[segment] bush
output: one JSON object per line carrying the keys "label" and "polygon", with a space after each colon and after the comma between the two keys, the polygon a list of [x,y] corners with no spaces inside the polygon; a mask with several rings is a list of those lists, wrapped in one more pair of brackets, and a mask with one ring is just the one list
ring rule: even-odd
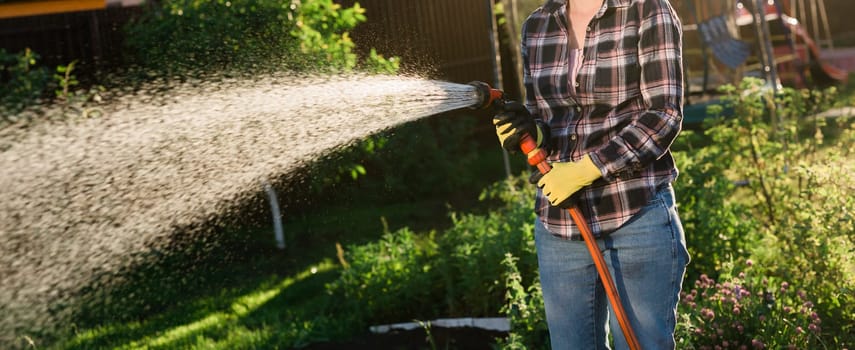
{"label": "bush", "polygon": [[427,258],[434,253],[429,239],[423,244],[417,244],[417,237],[406,228],[393,233],[387,232],[379,241],[361,246],[349,247],[343,261],[345,265],[339,278],[328,287],[336,300],[342,300],[341,304],[335,306],[337,313],[354,319],[353,324],[363,324],[374,322],[407,321],[416,316],[435,315],[433,310],[437,298],[432,296],[432,266]]}
{"label": "bush", "polygon": [[507,304],[502,307],[502,313],[508,316],[511,330],[505,339],[498,339],[498,345],[503,349],[544,349],[549,347],[549,336],[542,293],[539,280],[535,280],[529,287],[525,287],[517,264],[519,259],[508,253],[502,263],[507,270],[507,275],[505,283]]}
{"label": "bush", "polygon": [[[198,71],[212,73],[236,71],[254,73],[281,70],[308,70],[325,69],[349,71],[358,65],[357,56],[352,52],[354,45],[347,32],[365,20],[364,10],[357,4],[350,8],[343,8],[329,0],[306,0],[299,2],[284,2],[272,0],[165,0],[149,9],[145,14],[127,26],[127,45],[131,54],[130,61],[145,68],[168,74]],[[387,60],[376,53],[369,57],[366,65],[376,71],[387,72],[396,70],[397,62],[395,58]]]}
{"label": "bush", "polygon": [[346,315],[356,331],[373,322],[398,322],[439,317],[469,316],[474,317],[499,315],[506,292],[504,284],[508,272],[502,263],[508,253],[520,257],[519,265],[523,275],[533,279],[536,262],[531,234],[533,215],[529,207],[520,204],[532,198],[532,191],[516,191],[510,183],[502,182],[485,191],[483,199],[503,199],[506,205],[484,216],[472,215],[455,216],[453,227],[440,235],[433,233],[417,236],[407,229],[385,234],[380,241],[366,245],[347,247],[343,255],[344,268],[339,278],[327,288],[333,299],[344,301],[331,309],[330,314]]}
{"label": "bush", "polygon": [[47,69],[37,66],[38,54],[28,49],[16,54],[11,54],[0,48],[0,112],[4,118],[0,122],[9,122],[15,113],[19,112],[42,96],[47,89],[50,79],[50,75]]}
{"label": "bush", "polygon": [[[744,216],[753,218],[758,224],[753,232],[736,232],[736,234],[752,236],[748,250],[759,271],[773,278],[789,281],[797,288],[805,290],[809,299],[816,301],[816,310],[827,322],[822,335],[830,343],[853,344],[852,327],[855,322],[855,277],[851,253],[855,248],[855,219],[851,214],[855,209],[855,200],[850,194],[855,185],[850,164],[853,154],[853,127],[848,119],[837,121],[839,130],[833,140],[824,137],[822,120],[805,120],[803,116],[828,107],[834,96],[834,89],[819,93],[786,89],[775,95],[762,88],[762,81],[747,79],[739,86],[726,89],[726,102],[734,107],[737,116],[712,127],[708,132],[714,141],[710,148],[727,156],[731,165],[726,174],[734,181],[739,180],[746,184],[744,189],[736,192],[729,202],[743,202],[748,210]],[[707,220],[717,220],[714,215]]]}
{"label": "bush", "polygon": [[752,261],[748,260],[733,276],[720,283],[703,274],[695,281],[692,290],[681,292],[678,332],[675,336],[679,349],[735,349],[748,347],[754,349],[816,349],[823,345],[820,336],[823,321],[814,309],[814,303],[808,299],[807,293],[803,290],[796,290],[789,282],[772,279],[755,274]]}

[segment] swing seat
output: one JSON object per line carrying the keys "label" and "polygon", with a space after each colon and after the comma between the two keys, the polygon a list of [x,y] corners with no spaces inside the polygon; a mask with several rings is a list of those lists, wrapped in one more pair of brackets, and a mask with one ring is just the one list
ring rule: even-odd
{"label": "swing seat", "polygon": [[747,43],[733,37],[728,29],[726,16],[717,16],[709,19],[698,24],[698,30],[705,45],[710,48],[715,58],[723,64],[731,69],[735,69],[744,64],[751,54],[751,46]]}

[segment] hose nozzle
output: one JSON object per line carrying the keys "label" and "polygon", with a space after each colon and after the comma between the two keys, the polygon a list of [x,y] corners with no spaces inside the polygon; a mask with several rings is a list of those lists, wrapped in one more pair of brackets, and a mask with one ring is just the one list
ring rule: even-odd
{"label": "hose nozzle", "polygon": [[492,105],[497,102],[502,102],[504,99],[504,93],[500,90],[494,89],[484,82],[478,81],[474,81],[467,84],[476,88],[477,102],[468,108],[475,110],[484,109]]}

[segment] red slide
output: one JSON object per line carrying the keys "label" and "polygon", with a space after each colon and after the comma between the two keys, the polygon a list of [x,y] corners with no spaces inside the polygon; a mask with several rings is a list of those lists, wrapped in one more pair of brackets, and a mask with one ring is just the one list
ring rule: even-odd
{"label": "red slide", "polygon": [[819,47],[802,26],[798,22],[788,20],[785,16],[783,22],[787,27],[795,36],[794,40],[802,42],[807,50],[809,57],[804,57],[806,53],[802,50],[797,50],[801,59],[805,62],[809,64],[810,74],[814,85],[823,87],[845,83],[848,79],[848,72],[844,70],[826,63],[822,60]]}

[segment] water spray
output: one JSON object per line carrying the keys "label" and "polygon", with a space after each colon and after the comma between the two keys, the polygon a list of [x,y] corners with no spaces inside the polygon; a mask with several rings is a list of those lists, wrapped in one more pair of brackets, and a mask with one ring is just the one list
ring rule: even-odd
{"label": "water spray", "polygon": [[[572,219],[579,229],[593,260],[602,283],[630,349],[635,350],[640,349],[639,343],[631,326],[612,277],[599,250],[591,230],[578,207],[572,205],[568,210]],[[509,102],[503,91],[491,88],[488,84],[478,81],[468,83],[476,88],[477,101],[468,108],[473,109],[500,108]],[[529,133],[524,133],[520,139],[520,147],[523,153],[528,156],[528,164],[537,168],[541,176],[549,172],[552,167],[547,161],[547,152],[537,146],[535,139]]]}

